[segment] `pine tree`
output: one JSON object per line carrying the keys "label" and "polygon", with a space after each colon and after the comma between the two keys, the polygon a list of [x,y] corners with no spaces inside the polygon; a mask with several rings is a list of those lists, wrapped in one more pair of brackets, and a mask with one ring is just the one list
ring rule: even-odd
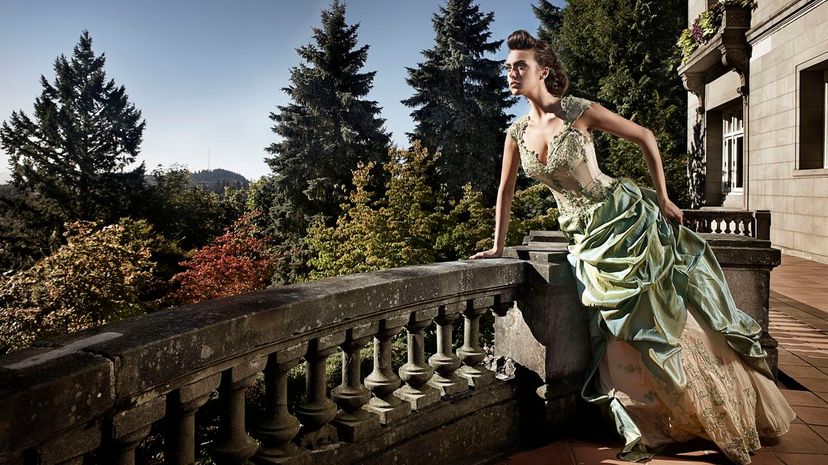
{"label": "pine tree", "polygon": [[533,14],[539,19],[538,37],[543,40],[554,49],[557,49],[556,38],[561,28],[563,20],[562,10],[558,7],[548,0],[539,0],[538,5],[532,5]]}
{"label": "pine tree", "polygon": [[415,95],[401,102],[414,109],[411,115],[416,123],[414,131],[408,134],[411,141],[420,140],[429,151],[439,151],[441,155],[433,177],[434,187],[444,189],[451,198],[459,198],[463,193],[463,186],[469,181],[475,189],[482,191],[486,203],[493,203],[498,186],[502,148],[505,136],[504,131],[511,116],[505,112],[514,102],[507,89],[501,71],[502,61],[489,59],[485,56],[498,51],[503,41],[490,41],[491,33],[488,28],[494,19],[493,13],[482,13],[473,0],[449,0],[432,19],[435,32],[435,48],[422,51],[425,61],[414,68],[409,68],[407,81],[415,90]]}
{"label": "pine tree", "polygon": [[61,54],[54,63],[56,75],[53,84],[41,76],[42,94],[34,102],[34,120],[22,111],[12,113],[10,120],[3,122],[0,132],[0,144],[9,156],[12,175],[12,184],[20,193],[33,195],[51,206],[50,213],[62,221],[81,220],[115,222],[125,210],[131,198],[143,188],[144,165],[128,170],[138,154],[145,124],[141,119],[141,112],[130,102],[123,86],[117,87],[112,79],[106,82],[105,55],[95,56],[89,31],[83,31],[70,59]]}
{"label": "pine tree", "polygon": [[285,255],[273,280],[280,283],[293,282],[307,271],[306,264],[309,257],[302,241],[312,217],[319,215],[327,222],[332,222],[341,212],[340,204],[347,200],[353,170],[360,163],[387,161],[390,137],[385,130],[378,103],[365,98],[372,88],[375,72],[362,72],[370,46],[358,47],[358,25],[347,25],[345,3],[335,0],[330,8],[321,12],[321,27],[313,29],[314,42],[296,49],[303,63],[291,69],[291,85],[283,89],[292,100],[287,106],[278,106],[278,113],[271,113],[270,117],[276,124],[272,129],[281,139],[265,149],[272,157],[265,159],[274,173],[268,180],[271,185],[266,189],[274,194],[265,212],[270,225],[267,232],[282,244],[279,249]]}
{"label": "pine tree", "polygon": [[277,123],[272,130],[282,139],[270,145],[266,150],[272,157],[266,160],[275,175],[275,188],[280,201],[286,210],[282,216],[295,220],[284,224],[292,230],[304,230],[309,217],[320,214],[333,219],[340,213],[340,203],[346,200],[351,178],[351,172],[359,162],[385,161],[390,138],[384,128],[384,119],[379,117],[380,109],[375,101],[365,99],[371,89],[375,72],[360,72],[367,58],[369,45],[357,48],[357,25],[346,25],[346,7],[339,0],[335,0],[330,9],[321,12],[322,27],[313,29],[315,42],[298,48],[297,52],[304,62],[290,70],[292,84],[283,90],[291,97],[291,104],[278,107],[279,113],[271,113],[271,119]]}
{"label": "pine tree", "polygon": [[[686,23],[686,5],[677,0],[569,0],[563,11],[563,20],[555,40],[562,60],[568,69],[571,81],[570,93],[596,100],[625,117],[652,130],[657,139],[663,162],[669,195],[680,207],[688,204],[686,137],[686,93],[675,70],[679,59],[673,44]],[[649,185],[651,181],[644,158],[639,147],[631,142],[601,133],[595,138],[599,162],[607,173],[616,176],[627,176],[642,184]],[[555,29],[540,16],[541,29]]]}

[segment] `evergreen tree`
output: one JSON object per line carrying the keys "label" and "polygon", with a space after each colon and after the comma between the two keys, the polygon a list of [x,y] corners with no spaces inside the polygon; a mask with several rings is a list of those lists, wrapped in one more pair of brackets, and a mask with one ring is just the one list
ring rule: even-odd
{"label": "evergreen tree", "polygon": [[357,25],[346,25],[346,7],[339,0],[335,0],[331,8],[321,12],[322,27],[313,29],[315,42],[298,48],[297,52],[304,62],[290,70],[292,84],[283,90],[291,97],[291,104],[278,107],[279,113],[271,113],[271,119],[277,123],[272,130],[282,139],[270,145],[266,150],[272,157],[266,160],[275,175],[275,187],[280,200],[293,214],[303,228],[307,217],[319,214],[335,218],[340,212],[339,205],[346,199],[352,172],[359,162],[382,161],[387,158],[389,136],[384,129],[384,119],[379,117],[380,109],[375,101],[365,99],[371,89],[375,72],[360,72],[366,62],[369,46],[357,47]]}
{"label": "evergreen tree", "polygon": [[266,159],[274,175],[267,181],[273,185],[266,189],[274,194],[269,208],[265,210],[270,224],[269,233],[281,243],[285,256],[274,280],[280,283],[291,282],[304,273],[308,257],[301,242],[312,217],[320,215],[330,223],[340,214],[340,204],[346,200],[350,186],[351,172],[360,163],[386,161],[390,137],[385,130],[378,103],[365,99],[372,87],[375,72],[362,72],[370,46],[358,47],[358,25],[347,25],[345,3],[335,0],[330,8],[321,12],[321,27],[313,29],[314,42],[296,49],[303,63],[291,69],[291,85],[283,89],[292,100],[287,106],[278,106],[278,113],[271,113],[270,118],[276,123],[273,130],[281,139],[265,149],[272,157]]}
{"label": "evergreen tree", "polygon": [[407,135],[412,141],[419,139],[429,151],[442,153],[432,177],[436,188],[444,189],[450,198],[458,198],[463,195],[463,186],[469,181],[475,189],[482,191],[486,204],[494,203],[500,175],[500,162],[505,135],[504,131],[511,116],[505,112],[514,102],[507,89],[501,71],[502,61],[487,59],[485,55],[498,51],[503,41],[491,41],[489,27],[494,19],[493,13],[482,13],[473,0],[449,0],[432,19],[435,32],[435,47],[422,52],[425,60],[415,68],[409,68],[407,81],[415,90],[414,96],[401,102],[414,109],[411,115],[415,122],[415,130]]}
{"label": "evergreen tree", "polygon": [[[680,60],[673,45],[687,21],[686,5],[678,0],[569,0],[563,11],[563,20],[554,41],[571,78],[570,93],[599,101],[607,107],[649,129],[655,134],[663,161],[669,195],[680,207],[688,204],[686,140],[686,92],[675,69]],[[651,181],[640,147],[628,141],[599,133],[595,140],[600,163],[607,173],[616,176],[627,176],[642,184],[649,185]],[[541,30],[555,30],[555,25],[536,12],[541,23]]]}
{"label": "evergreen tree", "polygon": [[538,37],[543,40],[554,49],[557,49],[556,38],[560,31],[563,20],[563,16],[561,8],[557,7],[550,0],[539,0],[538,5],[532,5],[533,12],[539,21]]}
{"label": "evergreen tree", "polygon": [[143,187],[144,166],[128,170],[138,154],[145,124],[139,111],[129,101],[123,86],[116,86],[113,80],[106,81],[104,53],[95,57],[89,32],[84,30],[70,58],[60,55],[53,64],[56,74],[53,84],[41,76],[42,94],[34,102],[34,119],[22,111],[12,113],[11,118],[0,126],[0,144],[10,158],[13,186],[24,195],[29,194],[38,198],[40,206],[29,205],[60,222],[74,220],[100,220],[112,224],[127,209],[130,201]]}

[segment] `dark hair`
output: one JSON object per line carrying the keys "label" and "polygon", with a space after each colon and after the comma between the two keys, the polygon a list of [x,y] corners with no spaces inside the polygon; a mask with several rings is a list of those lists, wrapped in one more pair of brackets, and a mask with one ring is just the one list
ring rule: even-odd
{"label": "dark hair", "polygon": [[532,36],[530,33],[524,30],[517,30],[510,34],[507,40],[507,43],[510,50],[532,50],[536,60],[541,67],[547,67],[551,70],[545,79],[545,84],[547,89],[551,94],[562,97],[568,88],[569,80],[565,67],[558,57],[554,50],[545,42]]}

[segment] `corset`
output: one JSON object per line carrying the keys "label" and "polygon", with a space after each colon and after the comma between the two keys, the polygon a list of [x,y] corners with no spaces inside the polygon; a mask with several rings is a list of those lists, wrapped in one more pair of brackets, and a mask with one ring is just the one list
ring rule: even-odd
{"label": "corset", "polygon": [[519,119],[509,127],[508,132],[515,140],[519,148],[522,167],[528,176],[545,184],[551,191],[559,207],[559,215],[568,217],[585,225],[592,211],[606,200],[617,184],[619,180],[603,173],[599,168],[591,135],[571,126],[591,104],[589,100],[566,96],[561,99],[565,122],[564,128],[547,143],[547,156],[545,165],[539,161],[538,155],[524,143],[523,136],[529,120],[528,115]]}

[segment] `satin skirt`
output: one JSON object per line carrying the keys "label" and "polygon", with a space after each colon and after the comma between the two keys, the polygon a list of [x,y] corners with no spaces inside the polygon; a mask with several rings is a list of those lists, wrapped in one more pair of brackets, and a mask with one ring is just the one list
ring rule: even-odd
{"label": "satin skirt", "polygon": [[756,321],[736,307],[722,271],[708,244],[696,233],[683,226],[667,221],[660,213],[656,193],[622,177],[606,199],[584,215],[559,217],[561,229],[570,242],[568,258],[576,277],[582,303],[589,312],[593,362],[581,394],[585,399],[601,407],[626,442],[620,457],[633,461],[653,456],[653,448],[698,437],[714,441],[732,461],[749,464],[749,453],[759,447],[758,436],[776,437],[786,432],[795,415],[775,385],[759,340],[761,328]]}

